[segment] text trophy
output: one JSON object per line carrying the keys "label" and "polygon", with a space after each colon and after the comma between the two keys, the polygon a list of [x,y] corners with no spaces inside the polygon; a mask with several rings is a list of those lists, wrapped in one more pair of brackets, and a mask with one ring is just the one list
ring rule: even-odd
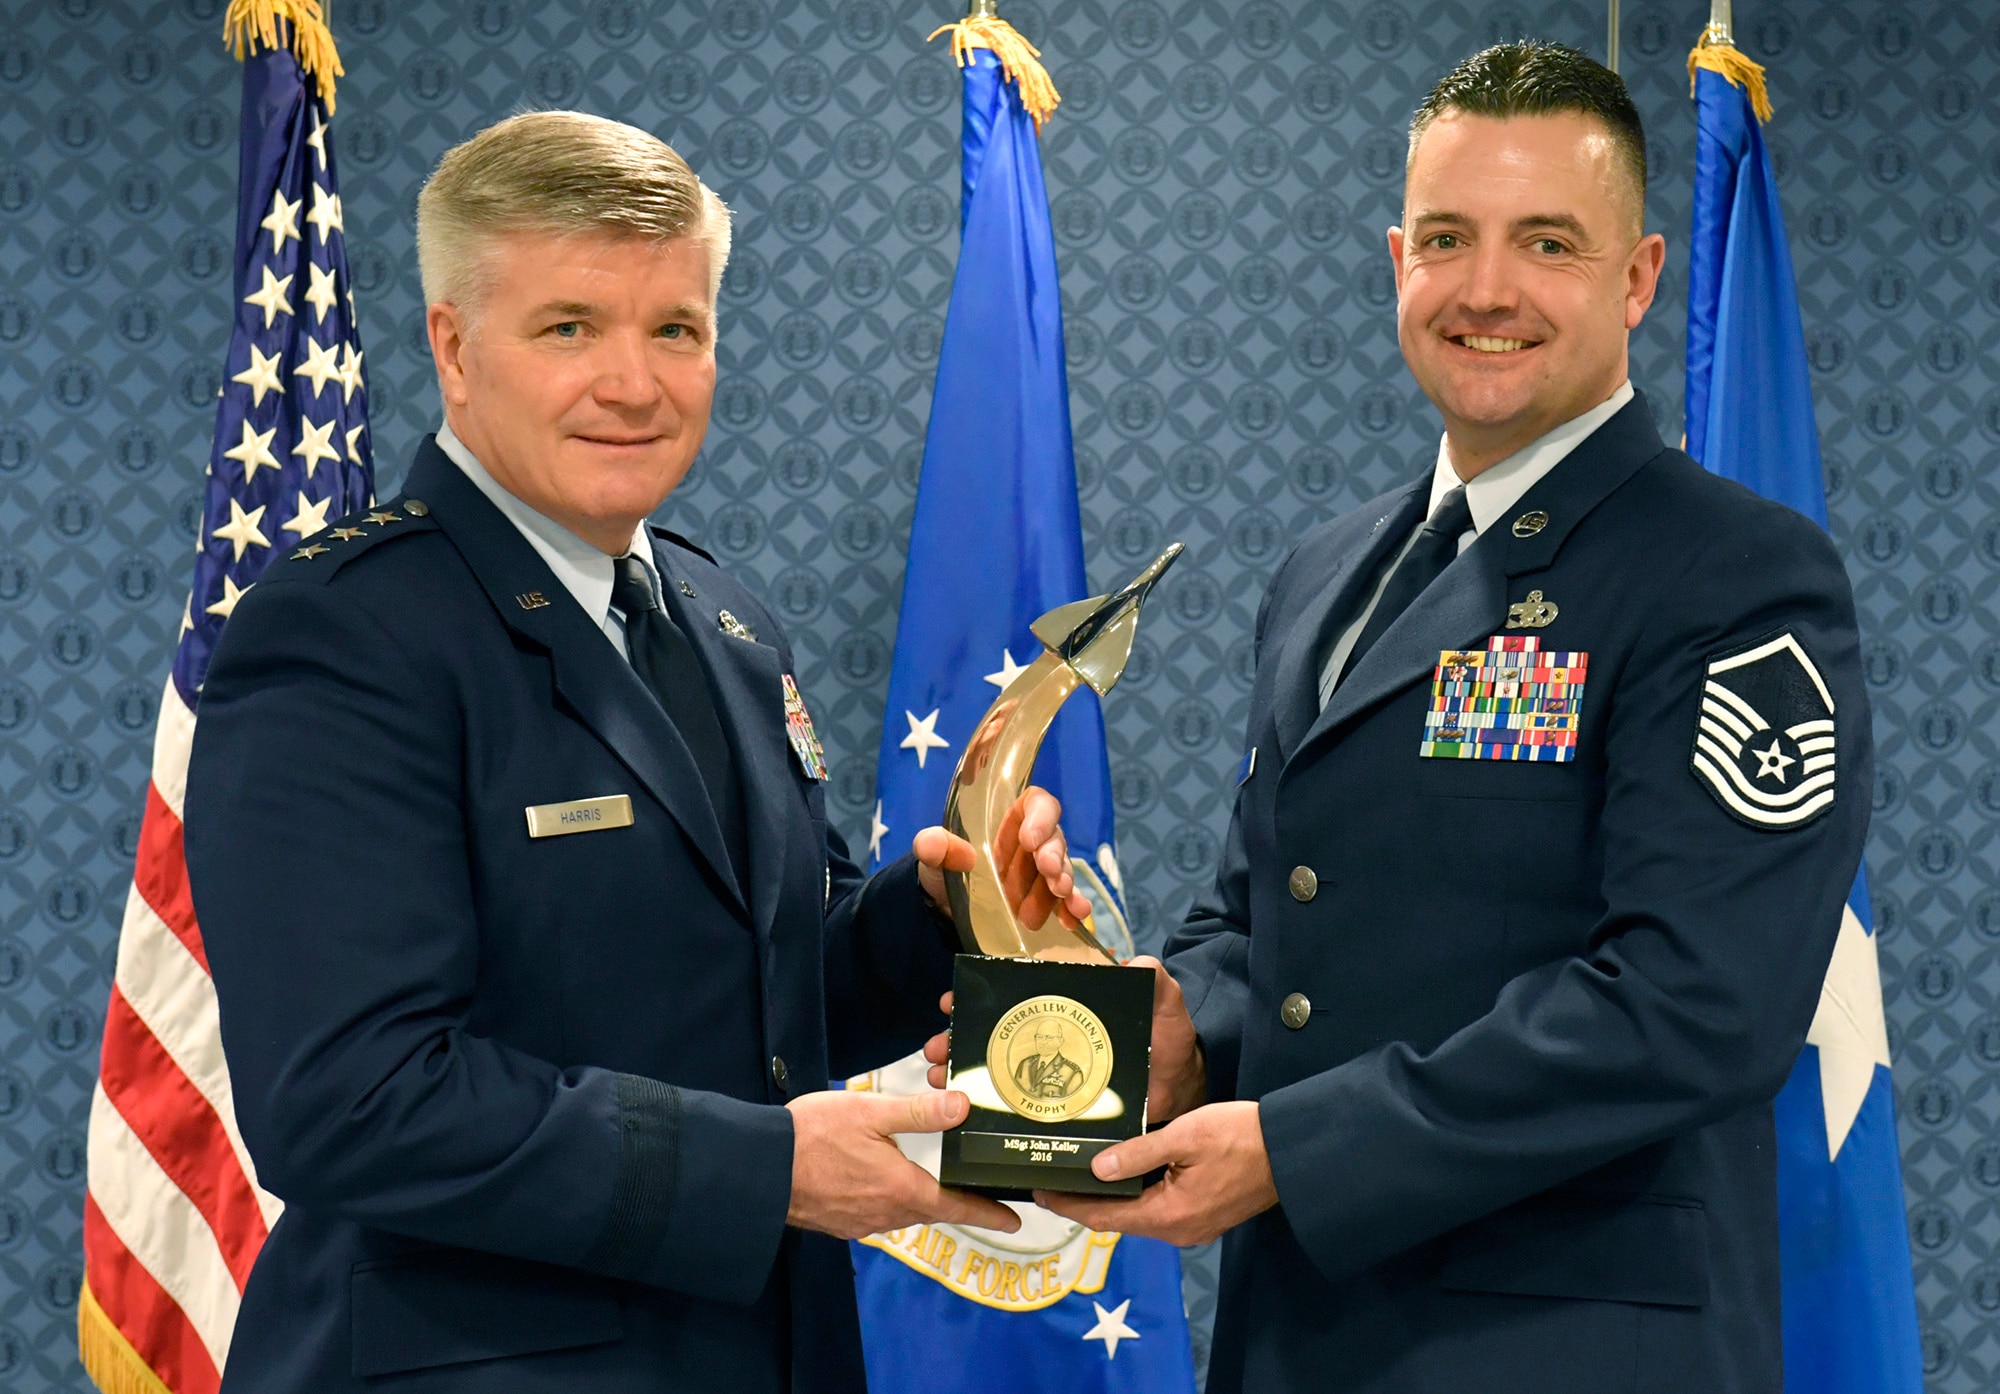
{"label": "text trophy", "polygon": [[1118,682],[1131,653],[1142,603],[1183,549],[1176,542],[1120,591],[1051,609],[1030,626],[1045,651],[1008,685],[975,727],[950,785],[943,825],[972,844],[976,859],[970,872],[945,872],[949,905],[966,951],[955,960],[949,1086],[967,1093],[973,1108],[963,1125],[944,1133],[940,1179],[949,1186],[1021,1200],[1033,1189],[1120,1195],[1138,1194],[1143,1178],[1100,1182],[1089,1169],[1097,1152],[1145,1131],[1154,971],[1119,966],[1086,925],[1069,929],[1053,914],[1038,928],[1022,924],[1008,905],[999,847],[1009,814],[1027,785],[1043,739],[1064,702],[1082,685],[1103,696]]}

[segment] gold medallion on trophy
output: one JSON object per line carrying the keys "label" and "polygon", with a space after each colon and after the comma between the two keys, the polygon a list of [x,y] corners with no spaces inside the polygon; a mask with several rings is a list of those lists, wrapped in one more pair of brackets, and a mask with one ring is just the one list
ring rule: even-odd
{"label": "gold medallion on trophy", "polygon": [[1001,1099],[1020,1116],[1044,1122],[1066,1122],[1080,1117],[1101,1097],[1111,1078],[1114,1056],[1110,1036],[1096,1014],[1075,999],[1050,994],[1020,1002],[1000,1018],[989,1038],[986,1055],[988,1074]]}

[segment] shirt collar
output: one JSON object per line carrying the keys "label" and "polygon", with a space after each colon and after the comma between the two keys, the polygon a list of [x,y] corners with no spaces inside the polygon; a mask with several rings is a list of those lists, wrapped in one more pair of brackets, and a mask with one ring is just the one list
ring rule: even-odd
{"label": "shirt collar", "polygon": [[[1479,474],[1465,486],[1467,503],[1475,532],[1481,533],[1508,513],[1526,492],[1597,429],[1624,407],[1636,395],[1628,378],[1601,404],[1567,421]],[[1426,516],[1434,512],[1444,496],[1461,482],[1449,459],[1448,436],[1441,438]]]}
{"label": "shirt collar", "polygon": [[[439,448],[517,528],[597,627],[604,628],[610,613],[614,576],[614,558],[529,506],[494,479],[447,423],[442,423],[435,434]],[[660,582],[644,522],[635,528],[630,551],[643,563],[658,597]]]}

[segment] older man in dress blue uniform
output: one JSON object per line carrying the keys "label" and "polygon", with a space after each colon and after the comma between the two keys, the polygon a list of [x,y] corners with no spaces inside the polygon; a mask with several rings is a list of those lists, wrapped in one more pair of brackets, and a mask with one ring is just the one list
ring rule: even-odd
{"label": "older man in dress blue uniform", "polygon": [[1435,468],[1423,478],[1307,534],[1274,577],[1257,620],[1257,670],[1233,819],[1217,881],[1169,944],[1156,1015],[1154,1105],[1170,1125],[1096,1159],[1103,1176],[1167,1169],[1136,1201],[1043,1200],[1091,1225],[1196,1242],[1229,1231],[1209,1389],[1434,1394],[1444,1391],[1762,1391],[1782,1389],[1772,1102],[1805,1039],[1868,821],[1871,747],[1849,582],[1825,533],[1667,448],[1627,378],[1627,340],[1654,297],[1664,244],[1643,232],[1644,134],[1621,81],[1584,56],[1542,45],[1506,45],[1474,56],[1440,82],[1413,121],[1403,225],[1390,231],[1405,360],[1446,423]]}
{"label": "older man in dress blue uniform", "polygon": [[[943,862],[970,866],[970,848],[930,828],[909,856],[865,881],[826,819],[824,762],[776,619],[701,550],[644,522],[687,471],[704,435],[715,378],[715,295],[728,249],[728,213],[671,149],[642,131],[575,113],[535,113],[503,122],[449,153],[421,194],[418,243],[447,424],[420,447],[401,495],[333,527],[282,558],[236,608],[207,677],[188,783],[187,850],[242,1131],[263,1183],[288,1203],[247,1284],[224,1385],[240,1391],[858,1391],[864,1386],[845,1237],[933,1220],[1015,1227],[1004,1207],[944,1190],[899,1154],[891,1134],[948,1127],[967,1111],[962,1095],[906,1101],[825,1091],[828,1082],[909,1050],[927,1029],[956,944],[938,903]],[[1030,792],[1010,873],[1025,918],[1088,911],[1071,887],[1053,799]]]}

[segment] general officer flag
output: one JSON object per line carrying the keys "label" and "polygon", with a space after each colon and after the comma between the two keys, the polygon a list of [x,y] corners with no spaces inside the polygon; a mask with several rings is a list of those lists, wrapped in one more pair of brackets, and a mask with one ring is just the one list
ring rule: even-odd
{"label": "general officer flag", "polygon": [[[1776,1103],[1785,1375],[1788,1394],[1918,1394],[1922,1380],[1889,1057],[1865,867],[1854,881],[1808,1043]],[[1713,29],[1691,57],[1698,126],[1687,345],[1687,450],[1709,468],[1826,524],[1827,511],[1801,319],[1776,182],[1758,123],[1770,116],[1761,70]]]}
{"label": "general officer flag", "polygon": [[[339,63],[315,0],[242,0],[230,9],[226,37],[255,50],[244,64],[233,328],[217,410],[191,594],[161,702],[148,795],[106,1014],[98,1085],[91,1101],[83,1224],[86,1277],[78,1303],[79,1351],[87,1372],[102,1390],[209,1394],[219,1388],[243,1286],[282,1203],[260,1188],[235,1120],[211,982],[182,852],[181,810],[197,700],[210,657],[232,609],[273,558],[298,546],[372,497],[372,469],[360,351],[351,300],[329,117]],[[301,889],[313,884],[314,868],[286,870]],[[338,759],[338,752],[315,751],[301,758]]]}
{"label": "general officer flag", "polygon": [[[938,822],[962,745],[999,691],[1041,651],[1028,626],[1046,610],[1088,596],[1071,440],[1056,260],[1035,132],[1057,99],[1031,48],[1005,23],[988,18],[949,27],[964,74],[961,245],[929,422],[879,761],[872,860],[896,856],[918,828]],[[1095,1233],[1032,1206],[1019,1206],[1025,1225],[1014,1236],[939,1224],[872,1236],[852,1246],[868,1376],[874,1394],[923,1394],[942,1389],[1034,1389],[1040,1394],[1193,1394],[1193,1377],[1177,1250],[1155,1240]],[[1101,941],[1124,944],[1102,716],[1093,699],[1081,692],[1064,707],[1045,744],[1035,778],[1056,794]],[[909,1093],[926,1087],[920,1056],[849,1082],[849,1087]],[[898,1140],[935,1173],[938,1139],[927,1134]]]}

